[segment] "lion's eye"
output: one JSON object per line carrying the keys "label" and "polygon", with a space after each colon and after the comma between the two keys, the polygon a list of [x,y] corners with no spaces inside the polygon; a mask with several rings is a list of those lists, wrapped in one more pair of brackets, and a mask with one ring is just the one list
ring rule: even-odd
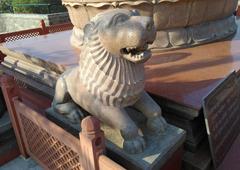
{"label": "lion's eye", "polygon": [[122,23],[129,19],[129,16],[127,15],[121,14],[117,14],[119,15],[115,15],[111,21],[109,22],[108,26],[114,26]]}
{"label": "lion's eye", "polygon": [[127,20],[129,18],[126,16],[120,16],[116,18],[116,23],[121,23]]}

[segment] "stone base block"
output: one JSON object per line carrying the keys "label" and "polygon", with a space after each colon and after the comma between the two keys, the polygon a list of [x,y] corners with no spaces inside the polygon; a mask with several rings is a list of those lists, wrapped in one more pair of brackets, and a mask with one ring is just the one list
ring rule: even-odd
{"label": "stone base block", "polygon": [[[150,170],[163,168],[166,163],[173,157],[178,150],[182,148],[185,137],[185,131],[181,129],[171,125],[169,125],[164,133],[156,135],[149,132],[145,126],[145,120],[141,115],[140,113],[132,109],[128,110],[130,116],[135,120],[138,125],[142,130],[147,145],[143,153],[137,154],[129,154],[122,149],[122,144],[123,140],[118,130],[115,130],[108,126],[102,124],[101,127],[104,132],[106,139],[107,139],[106,144],[108,152],[107,151],[109,158],[113,157],[113,160],[122,165],[126,168],[133,170],[135,169]],[[51,109],[48,109],[46,114],[48,118],[71,133],[77,137],[80,130],[80,124],[73,124],[67,119],[61,115],[55,112]],[[176,170],[182,168],[178,166]]]}

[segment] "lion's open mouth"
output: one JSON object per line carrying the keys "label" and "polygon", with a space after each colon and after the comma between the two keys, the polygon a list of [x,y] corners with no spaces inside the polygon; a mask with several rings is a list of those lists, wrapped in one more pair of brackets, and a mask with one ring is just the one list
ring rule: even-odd
{"label": "lion's open mouth", "polygon": [[129,47],[121,49],[121,53],[124,58],[132,62],[137,63],[142,63],[148,60],[151,56],[151,52],[148,48],[148,45],[143,46],[145,47]]}

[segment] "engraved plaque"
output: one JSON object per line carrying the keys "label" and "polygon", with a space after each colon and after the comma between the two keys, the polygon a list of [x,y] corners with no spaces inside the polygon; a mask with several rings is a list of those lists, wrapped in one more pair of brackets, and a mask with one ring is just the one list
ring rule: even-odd
{"label": "engraved plaque", "polygon": [[203,104],[204,114],[205,118],[205,122],[209,140],[212,156],[215,168],[219,166],[223,160],[225,156],[229,150],[232,144],[238,135],[239,134],[240,122],[240,90],[236,74],[237,73],[233,72],[224,80],[204,99]]}

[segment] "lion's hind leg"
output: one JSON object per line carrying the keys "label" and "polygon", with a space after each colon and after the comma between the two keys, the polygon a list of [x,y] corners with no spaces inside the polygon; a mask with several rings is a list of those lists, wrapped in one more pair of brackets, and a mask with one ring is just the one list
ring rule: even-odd
{"label": "lion's hind leg", "polygon": [[132,106],[144,114],[147,118],[147,125],[148,129],[154,132],[159,133],[164,132],[167,126],[167,122],[165,120],[162,116],[162,112],[160,106],[144,91],[145,92],[142,92],[140,99]]}
{"label": "lion's hind leg", "polygon": [[107,106],[100,103],[95,103],[95,105],[90,106],[96,111],[92,113],[94,115],[102,121],[115,128],[115,129],[119,129],[122,137],[123,137],[123,149],[132,154],[140,153],[144,150],[145,146],[145,141],[143,137],[139,133],[140,130],[129,116],[124,108],[119,108],[111,106]]}
{"label": "lion's hind leg", "polygon": [[75,123],[79,123],[80,120],[83,116],[83,114],[79,108],[73,101],[67,90],[67,85],[65,79],[62,77],[60,77],[57,81],[56,85],[55,94],[52,104],[53,109],[57,112],[67,117],[71,122]]}

